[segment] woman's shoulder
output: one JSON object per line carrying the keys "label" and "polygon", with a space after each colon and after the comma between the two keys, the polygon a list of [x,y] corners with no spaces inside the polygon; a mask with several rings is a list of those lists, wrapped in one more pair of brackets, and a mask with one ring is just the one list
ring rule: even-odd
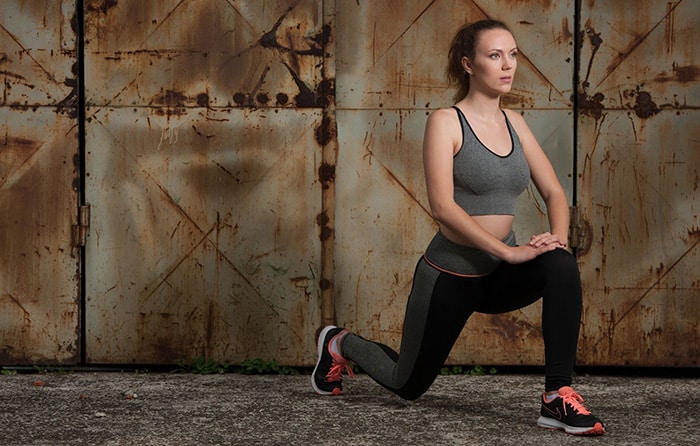
{"label": "woman's shoulder", "polygon": [[429,114],[428,118],[428,122],[434,125],[451,125],[459,120],[456,110],[452,107],[447,107],[443,108],[436,109]]}
{"label": "woman's shoulder", "polygon": [[516,111],[510,109],[504,108],[502,110],[513,127],[518,134],[522,136],[526,132],[530,132],[529,127],[522,114]]}
{"label": "woman's shoulder", "polygon": [[525,124],[525,121],[521,113],[519,113],[511,109],[505,108],[500,109],[503,111],[510,122],[514,124],[516,123],[521,124]]}

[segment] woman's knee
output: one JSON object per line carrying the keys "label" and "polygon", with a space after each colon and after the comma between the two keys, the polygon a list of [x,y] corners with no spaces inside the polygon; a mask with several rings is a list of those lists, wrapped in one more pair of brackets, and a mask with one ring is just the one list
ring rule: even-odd
{"label": "woman's knee", "polygon": [[574,255],[563,249],[556,249],[546,253],[538,257],[539,262],[544,265],[549,274],[560,275],[574,275],[579,276],[579,271],[577,261]]}

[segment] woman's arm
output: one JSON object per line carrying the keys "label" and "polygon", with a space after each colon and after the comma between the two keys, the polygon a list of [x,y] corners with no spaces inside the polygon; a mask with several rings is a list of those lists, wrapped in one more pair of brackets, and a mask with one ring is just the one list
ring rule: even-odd
{"label": "woman's arm", "polygon": [[570,217],[568,200],[564,191],[549,160],[533,134],[520,114],[507,109],[506,112],[520,139],[526,159],[530,169],[532,181],[545,202],[551,232],[534,236],[529,244],[550,243],[558,243],[563,247],[567,247]]}

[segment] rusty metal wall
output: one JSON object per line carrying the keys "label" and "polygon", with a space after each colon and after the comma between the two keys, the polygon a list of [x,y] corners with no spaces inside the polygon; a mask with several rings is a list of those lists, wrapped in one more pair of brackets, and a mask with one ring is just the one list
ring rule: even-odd
{"label": "rusty metal wall", "polygon": [[603,1],[583,2],[581,17],[583,39],[579,90],[580,100],[578,155],[581,224],[590,229],[591,247],[580,256],[585,288],[586,311],[580,352],[585,363],[612,365],[697,366],[700,362],[700,222],[699,172],[700,166],[700,68],[696,43],[700,38],[700,3],[691,1]]}
{"label": "rusty metal wall", "polygon": [[[422,170],[422,136],[427,115],[436,108],[452,106],[454,90],[448,89],[445,72],[449,44],[455,32],[465,23],[488,17],[501,18],[511,26],[520,48],[520,61],[514,89],[503,104],[521,111],[550,157],[571,200],[573,196],[573,22],[574,2],[442,1],[381,2],[345,0],[337,2],[337,117],[339,132],[339,151],[336,194],[336,297],[338,322],[368,337],[398,348],[406,302],[416,262],[437,228],[430,215]],[[450,362],[464,364],[542,364],[540,304],[510,314],[494,316],[473,315],[451,355]],[[521,240],[546,224],[542,201],[531,186],[518,203],[517,235]]]}
{"label": "rusty metal wall", "polygon": [[77,41],[74,27],[75,5],[74,0],[52,1],[5,1],[0,4],[0,76],[2,80],[0,109],[0,364],[36,364],[76,363],[80,358],[79,339],[79,250],[72,248],[72,226],[77,223],[78,195],[77,83],[76,79]]}
{"label": "rusty metal wall", "polygon": [[[572,204],[578,204],[585,307],[578,363],[614,365],[698,366],[698,281],[698,83],[694,49],[700,8],[693,2],[448,0],[273,0],[264,2],[239,0],[85,0],[85,172],[78,172],[75,1],[8,1],[0,5],[0,62],[4,83],[0,156],[0,249],[4,260],[0,267],[0,363],[77,363],[83,341],[86,363],[171,363],[201,356],[234,362],[257,357],[292,365],[313,365],[316,332],[321,325],[333,321],[397,348],[414,266],[436,228],[429,214],[421,167],[422,132],[429,112],[452,103],[443,68],[450,39],[461,24],[486,17],[502,18],[512,27],[522,55],[514,89],[503,104],[521,111],[554,164]],[[543,360],[539,304],[505,316],[473,316],[449,360],[461,364],[540,364]],[[517,236],[522,239],[547,224],[541,200],[531,186],[518,204]],[[70,238],[77,221],[79,174],[83,175],[91,216],[83,270]],[[85,339],[79,339],[80,276],[85,278]],[[574,73],[577,47],[581,52],[579,73]],[[583,41],[575,44],[578,22]]]}
{"label": "rusty metal wall", "polygon": [[324,224],[322,167],[329,124],[326,113],[330,90],[323,61],[331,48],[322,3],[315,0],[243,1],[155,1],[124,0],[86,2],[87,198],[93,215],[86,254],[86,361],[90,363],[172,363],[202,357],[235,363],[248,358],[262,358],[292,365],[307,364],[314,354],[315,330],[320,326],[323,276],[322,231]]}

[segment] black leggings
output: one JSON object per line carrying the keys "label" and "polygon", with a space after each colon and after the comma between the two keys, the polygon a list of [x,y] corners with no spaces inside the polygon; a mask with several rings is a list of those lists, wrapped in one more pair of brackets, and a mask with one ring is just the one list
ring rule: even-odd
{"label": "black leggings", "polygon": [[505,313],[528,306],[543,297],[542,326],[545,349],[545,391],[552,391],[571,384],[581,317],[581,288],[578,267],[574,256],[562,249],[556,249],[525,263],[516,265],[502,262],[496,270],[486,276],[474,277],[462,277],[437,270],[421,258],[417,264],[411,292],[408,299],[399,354],[385,345],[367,340],[353,333],[345,337],[341,346],[343,356],[353,361],[378,383],[404,399],[414,400],[427,391],[437,376],[470,315],[474,312],[493,314]]}

